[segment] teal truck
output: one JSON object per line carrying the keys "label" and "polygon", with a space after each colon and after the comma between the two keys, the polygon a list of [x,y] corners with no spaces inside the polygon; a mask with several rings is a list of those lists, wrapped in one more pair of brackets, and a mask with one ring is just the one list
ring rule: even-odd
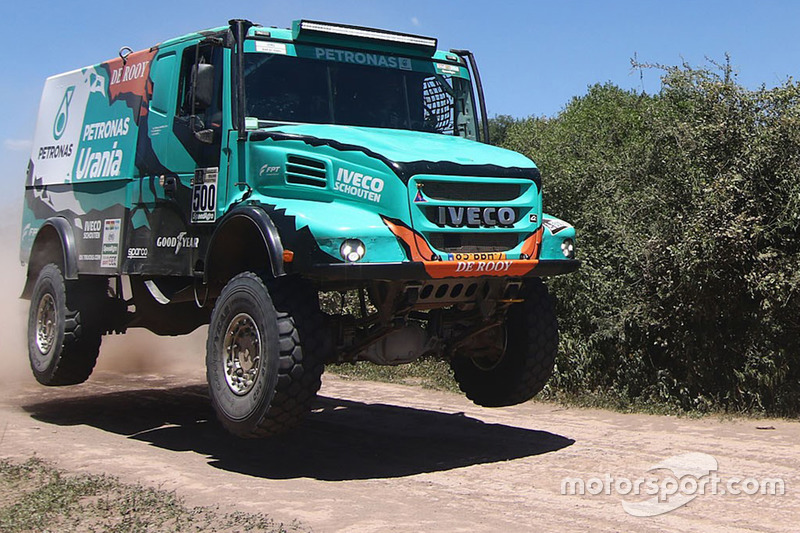
{"label": "teal truck", "polygon": [[[126,47],[112,60],[49,78],[44,86],[26,180],[20,256],[28,271],[22,297],[31,301],[28,325],[29,360],[36,379],[45,386],[83,383],[93,370],[103,336],[139,326],[161,335],[182,335],[208,323],[206,362],[210,399],[223,426],[242,437],[268,436],[295,426],[312,406],[325,364],[360,361],[393,366],[431,355],[447,359],[463,392],[479,406],[506,406],[526,401],[540,391],[552,373],[559,340],[553,302],[541,278],[577,270],[573,226],[542,212],[542,184],[537,166],[523,155],[490,145],[482,87],[473,54],[465,50],[439,51],[436,38],[301,19],[289,29],[266,28],[245,20],[231,20],[229,25],[176,38],[137,52]],[[320,306],[320,294],[348,294],[353,304],[332,309]]]}

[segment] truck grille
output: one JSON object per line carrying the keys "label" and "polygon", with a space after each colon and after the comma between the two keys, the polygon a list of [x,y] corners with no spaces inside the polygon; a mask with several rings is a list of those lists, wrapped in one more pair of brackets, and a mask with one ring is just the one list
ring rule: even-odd
{"label": "truck grille", "polygon": [[435,248],[443,252],[450,253],[467,253],[498,252],[511,250],[519,244],[520,237],[519,233],[455,233],[435,232],[428,235],[429,242]]}
{"label": "truck grille", "polygon": [[421,188],[424,195],[434,200],[469,201],[506,201],[513,200],[519,197],[521,193],[521,188],[519,184],[503,183],[450,182],[446,181],[420,181]]}
{"label": "truck grille", "polygon": [[[440,175],[418,175],[410,178],[408,190],[413,226],[436,252],[447,254],[475,254],[505,252],[513,255],[512,251],[519,248],[524,238],[538,228],[537,219],[539,207],[539,190],[532,180],[520,178],[498,178]],[[478,227],[472,210],[468,219],[466,212],[472,208],[479,208],[481,215]],[[514,221],[510,225],[509,209],[514,211]],[[503,227],[497,215],[502,208],[503,212]]]}
{"label": "truck grille", "polygon": [[286,179],[287,183],[317,187],[323,188],[327,187],[327,175],[326,166],[324,162],[294,155],[288,155],[286,166]]}

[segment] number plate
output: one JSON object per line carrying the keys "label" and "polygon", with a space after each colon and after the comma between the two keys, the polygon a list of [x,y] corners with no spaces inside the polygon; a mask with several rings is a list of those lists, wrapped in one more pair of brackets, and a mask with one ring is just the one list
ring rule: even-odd
{"label": "number plate", "polygon": [[195,175],[193,181],[191,217],[191,223],[212,223],[216,221],[217,203],[218,167],[210,168],[199,168],[195,170]]}
{"label": "number plate", "polygon": [[506,260],[506,253],[500,252],[487,252],[485,253],[464,253],[448,254],[448,260],[453,261],[489,261]]}

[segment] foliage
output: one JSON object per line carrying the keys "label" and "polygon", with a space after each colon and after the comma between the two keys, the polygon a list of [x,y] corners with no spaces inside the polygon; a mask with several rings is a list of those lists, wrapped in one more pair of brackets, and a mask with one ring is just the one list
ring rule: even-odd
{"label": "foliage", "polygon": [[665,68],[660,93],[651,95],[624,90],[609,84],[591,86],[585,96],[574,98],[556,117],[515,120],[500,116],[495,126],[503,146],[524,153],[536,161],[543,174],[545,211],[575,223],[583,267],[578,273],[549,280],[558,299],[562,338],[557,370],[547,392],[557,398],[591,394],[637,405],[659,404],[676,411],[762,411],[778,415],[798,413],[800,394],[800,178],[800,85],[789,80],[777,88],[749,90],[738,84],[729,63],[702,68],[686,65]]}
{"label": "foliage", "polygon": [[394,366],[383,366],[368,362],[346,363],[327,368],[340,376],[347,378],[420,386],[424,388],[454,392],[459,392],[458,386],[452,376],[451,370],[448,362],[436,357],[423,357],[411,363]]}
{"label": "foliage", "polygon": [[517,122],[511,115],[497,115],[488,121],[490,143],[497,145],[503,145],[505,142],[507,134],[509,128]]}

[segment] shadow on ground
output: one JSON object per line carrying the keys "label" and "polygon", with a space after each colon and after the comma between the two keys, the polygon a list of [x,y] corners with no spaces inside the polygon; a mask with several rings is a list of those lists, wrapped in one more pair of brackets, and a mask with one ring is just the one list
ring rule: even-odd
{"label": "shadow on ground", "polygon": [[241,440],[227,434],[216,421],[204,385],[195,385],[172,389],[132,390],[67,398],[56,398],[22,407],[39,421],[60,425],[87,425],[143,441],[168,450],[193,452],[208,456],[213,467],[248,475],[274,479],[307,477],[328,481],[398,477],[521,458],[556,451],[572,444],[573,440],[552,433],[498,424],[490,424],[462,415],[381,404],[369,404],[326,397],[319,398],[315,409],[298,429],[288,435],[264,440]]}

